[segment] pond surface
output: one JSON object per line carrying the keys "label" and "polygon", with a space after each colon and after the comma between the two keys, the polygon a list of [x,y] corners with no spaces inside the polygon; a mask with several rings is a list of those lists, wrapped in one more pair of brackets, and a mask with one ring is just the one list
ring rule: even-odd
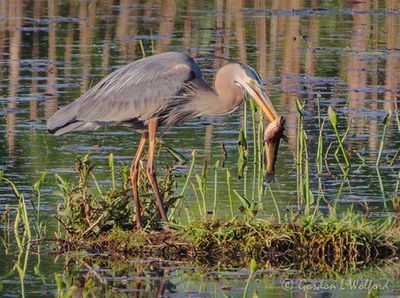
{"label": "pond surface", "polygon": [[[58,196],[54,173],[70,176],[76,157],[89,153],[98,163],[100,176],[107,168],[108,153],[113,152],[118,163],[131,161],[140,136],[128,131],[114,128],[55,137],[46,132],[46,119],[61,107],[72,101],[113,70],[135,59],[167,51],[183,51],[194,57],[210,84],[216,71],[226,61],[215,57],[235,59],[253,66],[266,81],[266,88],[278,112],[286,117],[288,142],[281,146],[277,163],[277,182],[270,187],[282,211],[297,205],[295,156],[297,127],[296,97],[305,102],[304,125],[308,135],[311,185],[322,184],[326,201],[336,204],[343,211],[353,205],[355,210],[369,213],[371,217],[385,218],[395,212],[392,201],[397,195],[400,164],[396,154],[400,147],[400,126],[397,108],[400,80],[400,5],[396,0],[326,1],[271,0],[155,1],[102,0],[98,1],[31,0],[1,0],[0,9],[0,167],[28,199],[32,195],[31,187],[43,171],[49,173],[43,190],[42,217],[51,231],[55,230],[54,212],[61,200]],[[201,297],[242,296],[249,273],[242,268],[207,270],[188,264],[150,260],[122,260],[118,262],[94,262],[71,256],[56,257],[43,247],[40,253],[18,253],[14,244],[6,245],[6,236],[1,235],[0,262],[0,294],[6,297],[54,296],[63,291],[65,285],[76,287],[79,296],[86,293],[153,297],[158,293],[173,297]],[[250,153],[247,171],[242,179],[236,179],[238,158],[237,141],[240,128],[247,127],[249,147],[253,146],[251,109],[247,105],[247,115],[242,107],[230,116],[193,119],[166,131],[162,140],[190,161],[192,149],[197,149],[195,173],[201,171],[206,160],[210,167],[218,160],[224,160],[223,143],[227,153],[224,168],[219,171],[217,194],[217,216],[229,216],[225,168],[231,169],[233,188],[262,205],[260,217],[269,217],[275,209],[270,191],[258,191],[263,184],[257,177]],[[398,263],[356,272],[343,278],[318,276],[308,280],[306,274],[288,269],[279,271],[267,268],[258,272],[256,280],[251,283],[247,293],[257,292],[259,297],[289,295],[330,296],[365,296],[371,289],[351,282],[363,282],[374,285],[381,296],[397,296],[400,291]],[[345,182],[333,154],[329,155],[321,173],[317,175],[316,154],[319,129],[317,102],[320,93],[321,116],[326,118],[328,106],[332,106],[339,116],[339,132],[342,136],[351,121],[345,146],[352,151],[352,167]],[[8,185],[0,184],[0,213],[17,204]],[[389,110],[393,112],[389,119],[379,167],[375,166],[384,129],[383,121]],[[190,162],[175,166],[178,187],[182,187]],[[329,152],[329,144],[336,140],[332,127],[326,119],[324,149]],[[161,149],[156,168],[162,170],[171,160],[171,154]],[[195,215],[197,206],[194,193],[189,190],[184,203]],[[209,193],[214,193],[214,176],[210,174]],[[233,208],[238,216],[241,203],[235,199]]]}

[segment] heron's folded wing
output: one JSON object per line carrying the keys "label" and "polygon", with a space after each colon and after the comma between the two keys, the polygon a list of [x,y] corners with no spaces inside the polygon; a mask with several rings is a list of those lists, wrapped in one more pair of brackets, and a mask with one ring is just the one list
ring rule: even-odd
{"label": "heron's folded wing", "polygon": [[48,121],[48,129],[50,130],[59,127],[64,127],[70,123],[80,122],[113,123],[123,122],[132,119],[146,120],[166,107],[171,101],[177,99],[186,82],[196,77],[201,76],[200,71],[196,63],[186,55],[178,53],[166,53],[135,61],[115,71],[107,76],[91,89],[85,93],[74,102],[56,112]]}

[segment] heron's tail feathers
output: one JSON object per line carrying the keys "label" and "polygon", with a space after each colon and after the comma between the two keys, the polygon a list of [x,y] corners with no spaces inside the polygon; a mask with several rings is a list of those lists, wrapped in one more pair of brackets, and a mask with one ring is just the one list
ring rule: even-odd
{"label": "heron's tail feathers", "polygon": [[78,121],[70,123],[69,123],[63,126],[52,129],[48,128],[48,132],[53,134],[57,136],[59,136],[72,131],[79,130],[79,128],[85,123],[83,122]]}
{"label": "heron's tail feathers", "polygon": [[80,120],[76,119],[77,105],[73,103],[59,110],[51,116],[48,120],[47,124],[47,128],[48,132],[53,134],[57,136],[62,135],[69,132],[80,130],[95,129],[99,126],[91,122],[87,122]]}
{"label": "heron's tail feathers", "polygon": [[99,128],[100,127],[96,123],[80,121],[75,120],[62,126],[61,126],[53,128],[49,128],[49,126],[47,126],[48,128],[48,132],[54,134],[55,136],[59,136],[65,134],[69,132],[75,131],[90,130],[94,130]]}
{"label": "heron's tail feathers", "polygon": [[51,133],[57,135],[61,135],[75,129],[79,127],[78,123],[80,123],[76,121],[76,116],[77,106],[73,103],[62,108],[55,113],[48,119],[47,124],[47,130]]}

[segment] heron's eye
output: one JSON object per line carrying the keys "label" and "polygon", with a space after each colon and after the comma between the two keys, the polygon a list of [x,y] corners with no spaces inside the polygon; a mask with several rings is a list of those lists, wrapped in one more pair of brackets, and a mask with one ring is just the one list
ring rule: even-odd
{"label": "heron's eye", "polygon": [[250,82],[251,85],[255,85],[256,83],[254,79],[251,79]]}

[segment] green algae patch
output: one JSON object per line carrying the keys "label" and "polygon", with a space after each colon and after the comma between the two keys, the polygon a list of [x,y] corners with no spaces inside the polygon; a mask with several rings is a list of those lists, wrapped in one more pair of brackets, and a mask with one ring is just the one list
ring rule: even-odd
{"label": "green algae patch", "polygon": [[363,266],[381,260],[388,260],[397,258],[400,236],[400,230],[393,224],[386,222],[380,225],[366,222],[362,219],[344,218],[339,220],[323,219],[317,222],[309,222],[299,219],[297,223],[290,223],[278,224],[262,220],[244,221],[237,219],[229,221],[218,220],[210,221],[197,221],[177,230],[144,231],[126,231],[116,228],[95,237],[87,237],[83,239],[76,236],[63,241],[60,247],[63,252],[81,250],[98,255],[120,255],[144,258],[161,258],[167,260],[193,261],[205,265],[243,266],[253,259],[259,264],[271,264],[277,266],[286,266],[290,265],[305,270],[325,270],[346,271],[350,268]]}

